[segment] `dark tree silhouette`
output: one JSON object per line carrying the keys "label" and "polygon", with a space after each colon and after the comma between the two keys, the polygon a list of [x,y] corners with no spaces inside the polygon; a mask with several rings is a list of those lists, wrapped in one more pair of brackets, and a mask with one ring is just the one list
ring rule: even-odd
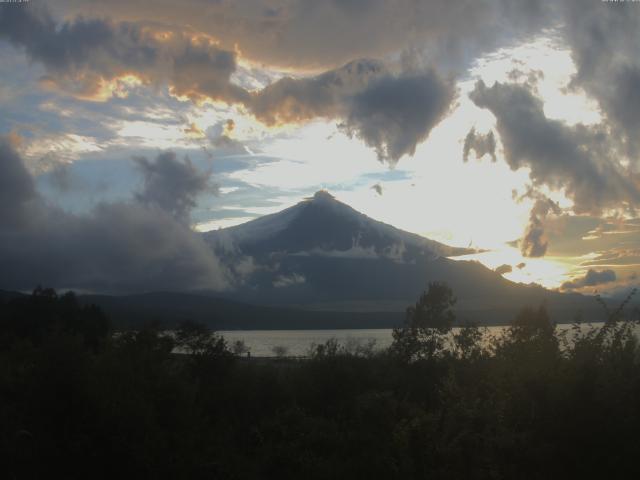
{"label": "dark tree silhouette", "polygon": [[417,358],[430,358],[442,352],[445,346],[445,337],[450,332],[455,320],[455,314],[453,310],[456,300],[450,287],[443,283],[434,282],[429,284],[428,290],[421,295],[416,304],[407,308],[405,324],[401,327],[394,329],[393,334],[393,342],[391,350],[394,354],[406,360]]}
{"label": "dark tree silhouette", "polygon": [[33,294],[0,303],[0,471],[6,479],[58,478],[158,478],[280,479],[373,478],[398,479],[447,478],[493,479],[512,478],[636,478],[640,473],[636,452],[640,449],[640,350],[635,323],[629,322],[622,308],[613,321],[589,327],[578,325],[562,337],[544,308],[524,309],[496,339],[471,326],[453,330],[455,298],[447,285],[433,283],[408,311],[405,325],[394,332],[394,343],[388,352],[330,340],[311,349],[308,358],[257,359],[250,362],[237,361],[221,336],[194,322],[184,322],[172,333],[159,324],[147,324],[128,331],[109,332],[99,310],[80,305],[73,294],[58,295],[51,289],[37,289]]}

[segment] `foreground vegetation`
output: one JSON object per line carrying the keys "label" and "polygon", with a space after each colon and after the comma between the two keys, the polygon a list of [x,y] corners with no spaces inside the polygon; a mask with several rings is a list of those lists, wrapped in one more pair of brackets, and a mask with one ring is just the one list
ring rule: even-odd
{"label": "foreground vegetation", "polygon": [[[347,348],[332,341],[316,346],[307,360],[247,361],[233,354],[222,338],[197,325],[185,323],[172,338],[153,327],[115,334],[98,308],[80,306],[72,293],[58,297],[54,291],[39,289],[30,297],[8,301],[0,306],[0,470],[2,478],[139,478],[283,479],[540,478],[628,478],[640,472],[636,453],[640,447],[640,352],[632,319],[625,318],[622,308],[607,313],[604,326],[586,331],[578,326],[565,335],[558,334],[543,308],[523,310],[503,335],[488,342],[482,329],[469,326],[452,332],[455,299],[447,286],[434,283],[408,312],[406,324],[394,332],[393,346],[379,353],[370,348]],[[187,354],[175,355],[176,347]]]}

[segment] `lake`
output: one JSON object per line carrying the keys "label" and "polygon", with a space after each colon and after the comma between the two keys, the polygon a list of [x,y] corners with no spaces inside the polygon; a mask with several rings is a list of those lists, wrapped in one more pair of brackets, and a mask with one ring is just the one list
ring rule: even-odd
{"label": "lake", "polygon": [[[243,341],[253,357],[276,357],[275,349],[282,349],[281,354],[290,357],[303,357],[308,355],[312,345],[324,343],[328,340],[334,338],[342,345],[348,345],[352,347],[356,345],[365,345],[373,341],[377,350],[384,349],[390,346],[392,342],[392,329],[330,329],[325,330],[246,330],[218,331],[227,341],[230,347],[238,340]],[[489,326],[487,330],[485,341],[492,337],[499,336],[506,326]],[[572,324],[561,324],[556,326],[558,333],[571,329]],[[582,324],[581,329],[587,329],[602,326],[602,322],[592,324]],[[454,328],[454,332],[458,329]]]}
{"label": "lake", "polygon": [[275,357],[274,348],[282,347],[286,350],[285,356],[307,356],[312,345],[324,343],[333,337],[342,344],[366,344],[371,341],[375,341],[377,350],[386,348],[392,343],[392,329],[340,329],[338,330],[276,330],[218,331],[227,341],[230,346],[235,342],[239,340],[243,341],[250,351],[252,356],[261,357]]}
{"label": "lake", "polygon": [[[313,344],[322,344],[331,339],[335,339],[342,345],[347,345],[353,347],[357,345],[366,345],[370,342],[375,342],[375,349],[380,350],[389,347],[392,342],[392,329],[330,329],[325,330],[274,330],[218,331],[227,341],[230,347],[238,340],[243,341],[254,357],[273,357],[278,355],[273,351],[277,348],[282,348],[285,356],[296,357],[302,357],[307,356]],[[490,336],[498,335],[506,327],[502,326],[487,327]]]}

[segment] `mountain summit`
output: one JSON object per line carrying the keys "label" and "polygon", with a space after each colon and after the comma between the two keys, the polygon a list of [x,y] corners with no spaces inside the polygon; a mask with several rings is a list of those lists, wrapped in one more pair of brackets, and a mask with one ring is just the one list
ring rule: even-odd
{"label": "mountain summit", "polygon": [[409,233],[370,218],[338,200],[325,190],[321,190],[297,204],[280,212],[262,217],[237,226],[207,233],[206,238],[217,249],[234,249],[253,256],[269,255],[275,252],[302,255],[361,258],[386,258],[402,262],[410,262],[419,259],[432,259],[473,253],[470,249],[451,247],[415,234]]}

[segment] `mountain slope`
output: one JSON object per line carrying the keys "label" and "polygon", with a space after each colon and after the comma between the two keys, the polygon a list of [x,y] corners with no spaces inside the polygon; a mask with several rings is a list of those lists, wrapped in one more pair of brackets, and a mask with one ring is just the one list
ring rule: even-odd
{"label": "mountain slope", "polygon": [[226,294],[227,298],[266,305],[293,306],[316,310],[369,311],[402,311],[426,289],[429,282],[444,281],[452,287],[458,299],[458,309],[466,319],[487,323],[505,323],[523,306],[546,304],[558,321],[571,321],[579,310],[588,319],[598,318],[597,304],[592,298],[549,291],[535,285],[514,284],[478,262],[458,261],[446,257],[469,252],[465,249],[456,249],[376,221],[358,212],[322,191],[290,208],[234,227],[207,233],[205,237],[236,276],[236,289]]}
{"label": "mountain slope", "polygon": [[372,257],[377,256],[401,260],[410,260],[418,257],[435,258],[441,256],[461,255],[474,252],[469,249],[451,247],[415,234],[409,233],[370,218],[336,199],[325,191],[319,191],[314,196],[280,212],[262,217],[237,226],[205,233],[206,238],[216,249],[227,250],[239,249],[243,252],[254,256],[274,252],[286,252],[290,254],[310,254],[332,256]]}

